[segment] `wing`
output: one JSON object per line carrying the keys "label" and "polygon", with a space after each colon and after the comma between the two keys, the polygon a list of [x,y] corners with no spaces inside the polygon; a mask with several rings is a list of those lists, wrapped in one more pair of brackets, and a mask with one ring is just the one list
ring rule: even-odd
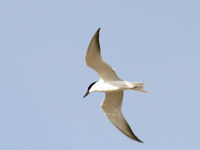
{"label": "wing", "polygon": [[106,92],[104,101],[103,102],[101,105],[102,108],[108,119],[123,133],[130,138],[136,141],[143,143],[140,139],[136,137],[136,136],[132,131],[130,127],[124,117],[121,112],[121,108],[123,96],[123,91],[119,91],[121,92]]}
{"label": "wing", "polygon": [[120,80],[120,79],[112,68],[113,67],[109,66],[106,62],[104,62],[101,56],[100,46],[99,39],[99,35],[100,27],[96,32],[91,40],[87,50],[86,56],[85,58],[87,66],[91,68],[97,72],[101,79],[102,78],[104,80]]}

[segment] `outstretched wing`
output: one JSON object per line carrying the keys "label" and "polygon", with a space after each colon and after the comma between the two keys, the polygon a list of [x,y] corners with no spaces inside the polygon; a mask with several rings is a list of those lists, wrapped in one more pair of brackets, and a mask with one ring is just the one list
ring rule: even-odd
{"label": "outstretched wing", "polygon": [[136,141],[143,143],[140,139],[136,137],[136,136],[131,129],[124,117],[122,113],[121,112],[121,108],[123,97],[123,91],[119,91],[121,92],[106,92],[104,101],[103,102],[101,105],[102,108],[108,119],[123,133],[130,138]]}
{"label": "outstretched wing", "polygon": [[96,32],[91,40],[87,50],[86,56],[85,58],[87,66],[91,68],[97,72],[101,79],[102,78],[104,80],[120,80],[120,79],[112,68],[113,67],[109,66],[106,62],[104,62],[101,56],[101,53],[99,39],[99,35],[100,27]]}

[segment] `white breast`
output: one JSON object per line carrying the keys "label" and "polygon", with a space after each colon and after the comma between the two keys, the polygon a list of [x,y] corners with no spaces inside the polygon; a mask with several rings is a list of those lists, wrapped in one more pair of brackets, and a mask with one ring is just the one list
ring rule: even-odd
{"label": "white breast", "polygon": [[90,90],[90,92],[102,92],[117,91],[121,91],[127,89],[133,88],[133,85],[126,81],[107,81],[101,80],[97,82]]}

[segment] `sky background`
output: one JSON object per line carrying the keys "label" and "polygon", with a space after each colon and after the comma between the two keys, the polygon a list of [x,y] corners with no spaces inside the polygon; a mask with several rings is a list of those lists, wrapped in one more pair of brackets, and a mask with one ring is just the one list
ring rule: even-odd
{"label": "sky background", "polygon": [[[131,0],[103,0],[99,1],[91,0],[34,0],[30,1],[24,0],[0,1],[0,149],[5,150],[109,150],[162,150],[186,150],[190,149],[195,150],[200,149],[200,49],[200,1],[196,0],[143,0],[139,1]],[[125,117],[136,135],[145,142],[143,144],[135,142],[125,136],[114,127],[107,119],[101,109],[100,104],[104,97],[104,93],[93,93],[83,100],[82,98],[91,82],[98,80],[97,74],[85,65],[85,56],[87,48],[92,36],[99,27],[101,27],[100,36],[101,49],[104,60],[111,65],[122,79],[129,81],[144,81],[148,83],[145,87],[149,94],[130,91],[125,92],[122,110]]]}

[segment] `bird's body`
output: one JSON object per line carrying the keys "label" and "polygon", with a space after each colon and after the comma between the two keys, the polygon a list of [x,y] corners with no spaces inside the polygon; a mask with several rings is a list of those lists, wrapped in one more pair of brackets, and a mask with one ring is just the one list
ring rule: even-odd
{"label": "bird's body", "polygon": [[135,90],[133,89],[138,87],[137,84],[141,84],[144,85],[141,83],[131,83],[127,81],[117,80],[103,80],[101,79],[93,85],[90,90],[90,93],[95,92],[113,92],[127,90]]}
{"label": "bird's body", "polygon": [[111,66],[110,66],[105,62],[103,60],[101,56],[99,38],[99,34],[100,28],[99,28],[94,35],[89,45],[87,50],[86,57],[85,56],[87,66],[88,66],[96,71],[100,77],[100,80],[95,82],[91,83],[85,95],[83,96],[86,97],[89,93],[98,92],[105,92],[105,98],[101,105],[102,108],[107,117],[119,130],[130,138],[136,141],[141,142],[143,142],[135,136],[127,122],[123,116],[121,112],[121,108],[123,97],[123,91],[126,90],[133,90],[142,92],[146,92],[143,88],[144,83],[140,82],[130,82],[122,80],[119,78]]}

